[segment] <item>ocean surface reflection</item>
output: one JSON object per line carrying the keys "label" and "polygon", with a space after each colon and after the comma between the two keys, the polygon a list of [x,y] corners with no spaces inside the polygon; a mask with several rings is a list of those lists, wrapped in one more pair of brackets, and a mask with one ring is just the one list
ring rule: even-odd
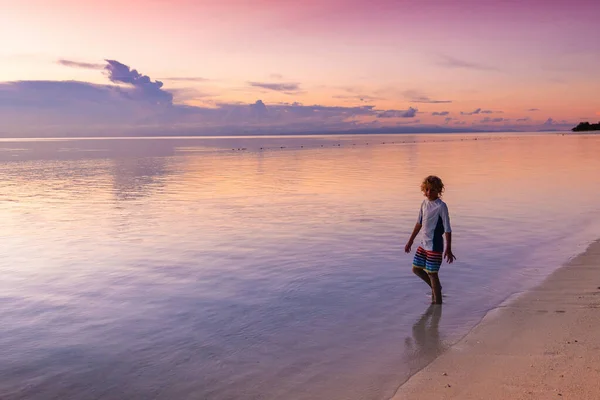
{"label": "ocean surface reflection", "polygon": [[[424,135],[49,140],[0,140],[0,248],[3,256],[0,260],[0,399],[314,399],[387,399],[411,375],[470,330],[487,312],[513,294],[533,286],[600,235],[596,187],[600,137],[592,135],[528,134]],[[411,256],[402,250],[415,222],[421,198],[419,181],[431,172],[444,178],[454,232],[455,264],[441,266],[446,304],[431,308],[429,291],[410,271]]]}

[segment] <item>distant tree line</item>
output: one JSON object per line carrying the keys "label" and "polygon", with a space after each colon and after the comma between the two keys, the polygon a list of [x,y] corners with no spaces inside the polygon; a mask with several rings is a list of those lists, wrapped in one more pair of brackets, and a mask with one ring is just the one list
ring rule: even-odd
{"label": "distant tree line", "polygon": [[591,124],[588,122],[581,122],[575,127],[571,130],[575,132],[580,131],[593,131],[600,130],[600,122],[595,124]]}

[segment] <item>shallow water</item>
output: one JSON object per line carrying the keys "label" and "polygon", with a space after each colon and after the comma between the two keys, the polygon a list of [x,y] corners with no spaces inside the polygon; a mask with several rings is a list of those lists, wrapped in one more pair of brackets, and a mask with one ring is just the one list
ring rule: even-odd
{"label": "shallow water", "polygon": [[[0,399],[314,399],[388,399],[402,382],[471,329],[485,313],[513,294],[529,288],[600,235],[600,220],[597,209],[600,136],[547,134],[420,135],[62,140],[0,140],[0,276]],[[445,290],[445,305],[431,309],[427,287],[409,272],[412,256],[404,254],[403,247],[415,223],[422,196],[418,189],[421,178],[432,173],[443,177],[454,232],[453,245],[457,263],[443,266],[440,275]]]}

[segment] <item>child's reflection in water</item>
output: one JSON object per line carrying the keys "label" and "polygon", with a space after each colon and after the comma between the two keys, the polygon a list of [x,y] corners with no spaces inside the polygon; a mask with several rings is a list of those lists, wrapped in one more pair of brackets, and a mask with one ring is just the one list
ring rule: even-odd
{"label": "child's reflection in water", "polygon": [[415,323],[412,329],[412,339],[407,337],[406,343],[414,357],[422,361],[429,360],[439,354],[443,351],[443,346],[439,332],[439,324],[442,313],[442,305],[431,304]]}

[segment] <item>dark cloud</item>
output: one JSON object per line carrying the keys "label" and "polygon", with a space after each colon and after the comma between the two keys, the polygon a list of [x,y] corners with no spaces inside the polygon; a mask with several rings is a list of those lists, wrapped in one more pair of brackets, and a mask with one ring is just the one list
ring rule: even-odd
{"label": "dark cloud", "polygon": [[126,65],[114,60],[106,60],[107,64],[105,69],[111,82],[116,83],[123,83],[131,85],[136,89],[134,94],[146,100],[157,103],[164,104],[171,104],[174,96],[169,92],[162,89],[163,82],[159,81],[152,81],[150,77],[142,74]]}
{"label": "dark cloud", "polygon": [[445,67],[478,70],[483,71],[498,71],[498,69],[494,67],[489,66],[482,64],[476,63],[458,59],[450,56],[442,55],[440,60],[437,64]]}
{"label": "dark cloud", "polygon": [[379,118],[413,118],[415,117],[418,110],[414,108],[410,107],[409,108],[408,110],[388,110],[378,113],[377,116]]}
{"label": "dark cloud", "polygon": [[482,110],[481,108],[478,108],[471,112],[461,112],[461,115],[475,115],[480,114]]}
{"label": "dark cloud", "polygon": [[403,92],[404,97],[410,101],[414,103],[429,103],[433,104],[446,103],[452,103],[452,101],[450,100],[436,100],[432,99],[425,95],[417,91],[412,90],[408,90]]}
{"label": "dark cloud", "polygon": [[453,120],[454,119],[450,117],[446,117],[448,118],[445,118],[444,123],[445,124],[447,125],[449,122]]}
{"label": "dark cloud", "polygon": [[248,82],[250,86],[281,92],[297,92],[300,90],[300,86],[296,83],[284,83],[262,82]]}
{"label": "dark cloud", "polygon": [[530,108],[532,109],[528,109],[527,111],[532,112],[540,111],[540,109],[536,108]]}
{"label": "dark cloud", "polygon": [[81,62],[70,60],[62,59],[60,59],[56,62],[59,64],[65,66],[77,68],[88,69],[101,70],[105,68],[105,64],[100,64]]}
{"label": "dark cloud", "polygon": [[527,122],[531,121],[531,118],[527,117],[523,117],[525,118],[520,118],[515,121],[519,122]]}
{"label": "dark cloud", "polygon": [[481,112],[479,113],[484,114],[491,114],[494,112],[490,110],[481,110]]}
{"label": "dark cloud", "polygon": [[445,116],[449,115],[449,111],[443,111],[439,112],[432,112],[431,116]]}

